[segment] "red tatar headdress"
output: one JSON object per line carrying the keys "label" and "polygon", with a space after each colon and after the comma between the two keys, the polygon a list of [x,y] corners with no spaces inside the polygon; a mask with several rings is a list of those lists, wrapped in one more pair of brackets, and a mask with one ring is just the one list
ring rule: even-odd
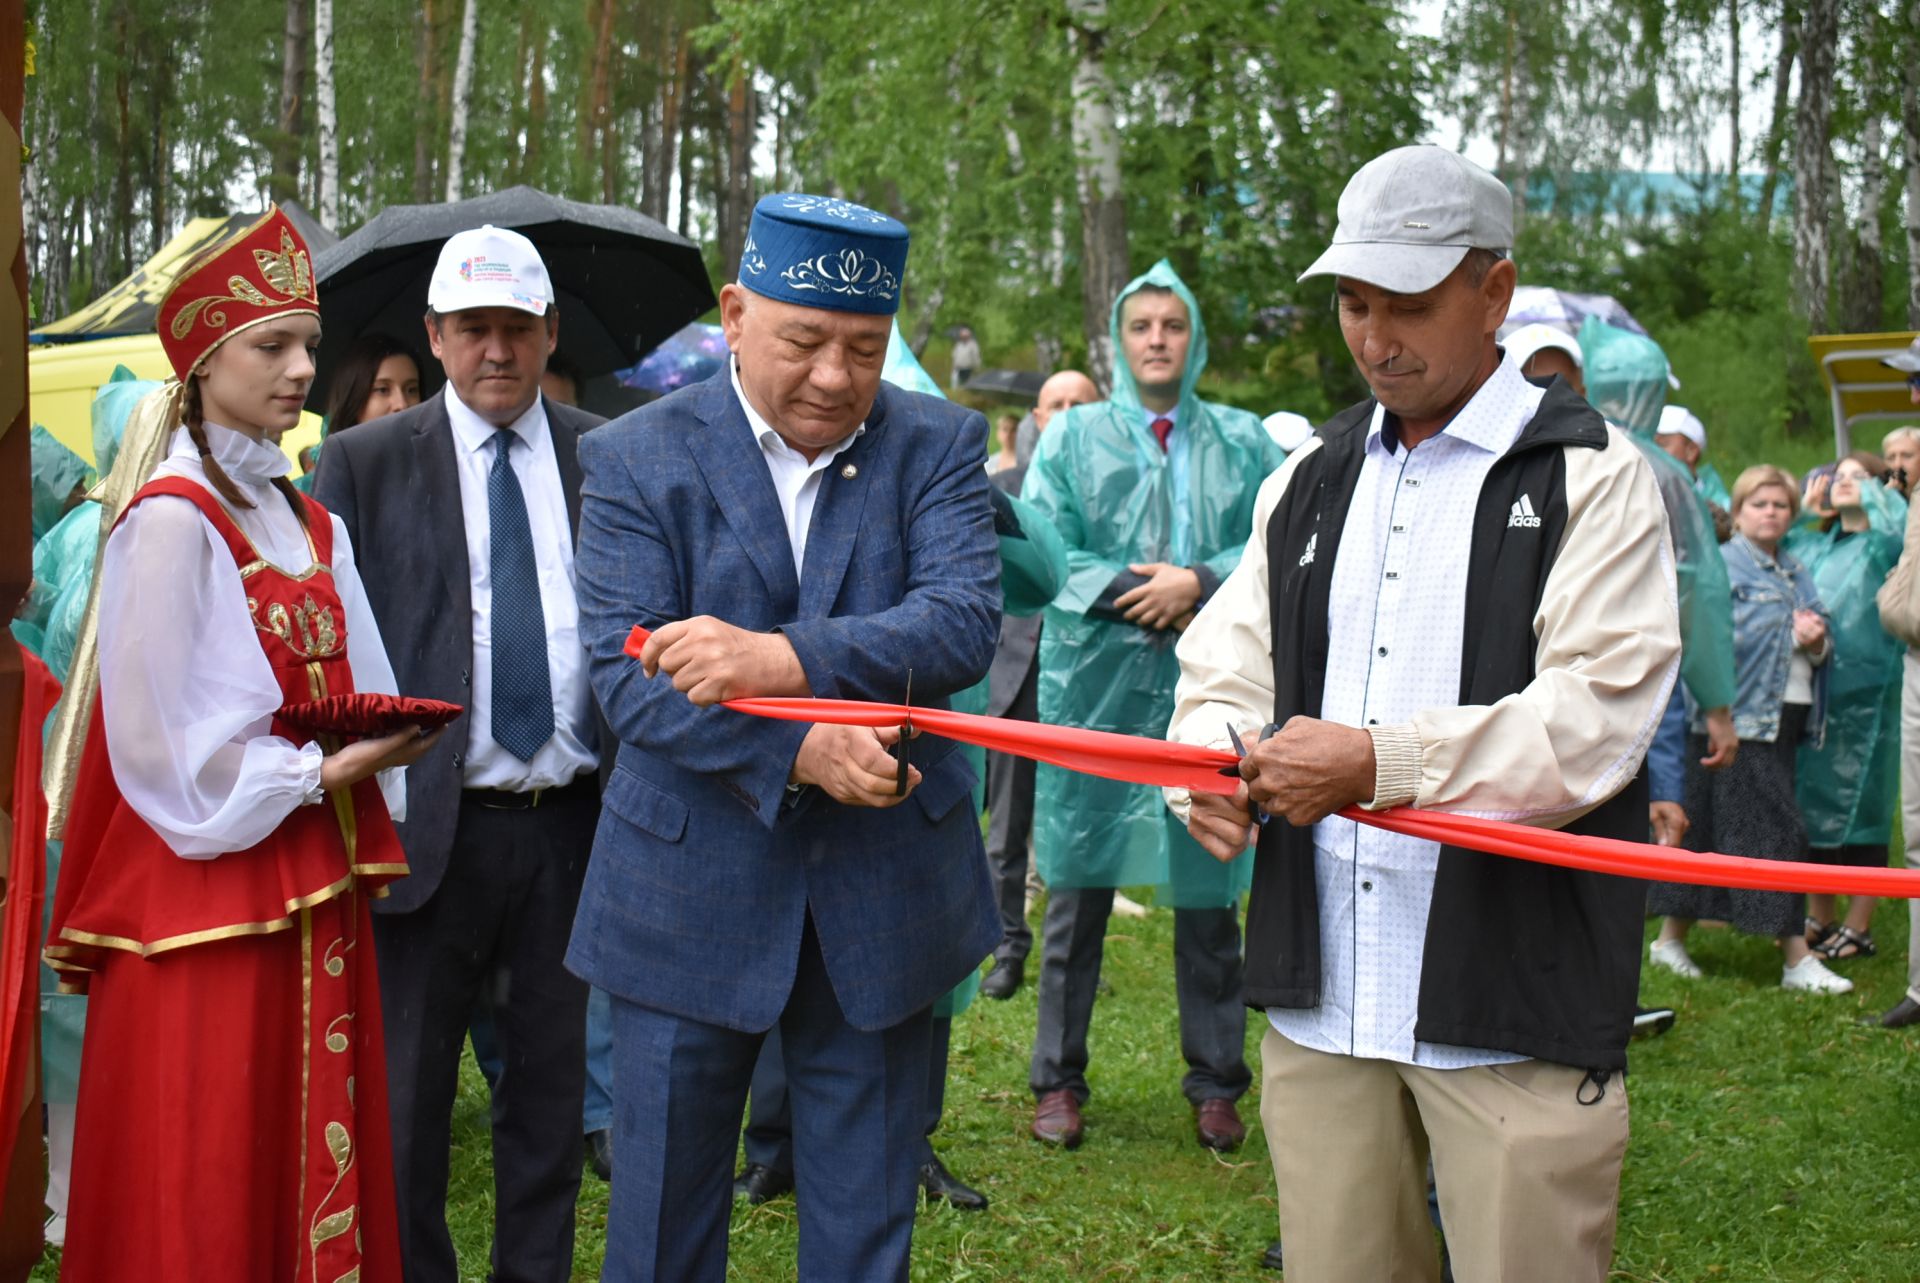
{"label": "red tatar headdress", "polygon": [[290,314],[320,315],[309,250],[298,232],[278,207],[271,207],[262,218],[189,273],[177,280],[159,307],[157,325],[160,340],[177,377],[182,381],[223,342],[242,330]]}

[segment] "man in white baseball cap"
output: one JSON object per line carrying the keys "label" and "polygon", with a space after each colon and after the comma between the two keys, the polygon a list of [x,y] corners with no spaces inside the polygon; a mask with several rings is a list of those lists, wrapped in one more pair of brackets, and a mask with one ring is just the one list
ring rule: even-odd
{"label": "man in white baseball cap", "polygon": [[1243,560],[1176,644],[1181,671],[1168,739],[1213,747],[1235,727],[1248,745],[1233,798],[1169,789],[1167,801],[1210,855],[1232,860],[1258,835],[1246,930],[1245,1001],[1264,1009],[1262,1116],[1275,1173],[1285,1272],[1292,1283],[1439,1279],[1423,1177],[1431,1154],[1451,1261],[1460,1278],[1600,1283],[1608,1276],[1628,1118],[1623,1071],[1637,988],[1644,892],[1637,883],[1499,858],[1353,823],[1337,811],[1402,805],[1500,815],[1570,831],[1644,841],[1650,804],[1640,764],[1673,682],[1680,640],[1665,515],[1646,459],[1565,383],[1531,384],[1495,340],[1514,293],[1511,198],[1495,176],[1441,147],[1394,149],[1363,166],[1342,194],[1334,243],[1306,275],[1334,277],[1340,331],[1373,396],[1332,418],[1261,486]]}
{"label": "man in white baseball cap", "polygon": [[454,1088],[471,1012],[489,1011],[507,1078],[495,1102],[492,1145],[496,1192],[491,1277],[557,1283],[570,1277],[581,1146],[588,988],[562,965],[599,811],[599,737],[578,624],[573,555],[581,479],[577,442],[599,419],[541,396],[541,378],[559,332],[552,285],[535,245],[514,231],[485,225],[447,239],[429,284],[425,330],[448,381],[439,394],[413,408],[336,433],[323,451],[313,493],[348,526],[368,598],[402,691],[467,707],[442,744],[406,772],[406,820],[399,827],[411,871],[375,909],[402,1247],[408,1283],[444,1283],[488,1269],[483,1261],[458,1262],[445,1217]]}
{"label": "man in white baseball cap", "polygon": [[1532,323],[1513,330],[1501,342],[1508,356],[1529,379],[1549,379],[1557,375],[1565,380],[1574,391],[1584,396],[1583,356],[1577,338],[1558,328],[1544,323]]}

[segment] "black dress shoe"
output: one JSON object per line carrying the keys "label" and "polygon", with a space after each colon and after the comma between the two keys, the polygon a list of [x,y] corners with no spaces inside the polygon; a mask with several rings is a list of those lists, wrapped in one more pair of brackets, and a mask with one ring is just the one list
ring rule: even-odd
{"label": "black dress shoe", "polygon": [[590,1167],[601,1180],[610,1182],[612,1173],[612,1145],[610,1129],[600,1129],[585,1135],[586,1158]]}
{"label": "black dress shoe", "polygon": [[794,1176],[761,1164],[748,1163],[734,1180],[733,1190],[735,1198],[744,1198],[749,1206],[758,1206],[794,1190]]}
{"label": "black dress shoe", "polygon": [[1266,1249],[1262,1256],[1260,1263],[1263,1268],[1276,1271],[1284,1270],[1282,1250],[1282,1244],[1280,1240],[1275,1240]]}
{"label": "black dress shoe", "polygon": [[943,1200],[956,1209],[963,1211],[984,1211],[990,1202],[985,1195],[959,1181],[945,1166],[936,1154],[920,1168],[919,1179],[928,1201]]}
{"label": "black dress shoe", "polygon": [[1904,996],[1899,1003],[1880,1017],[1879,1024],[1887,1028],[1901,1028],[1920,1025],[1920,1005],[1910,996]]}
{"label": "black dress shoe", "polygon": [[1024,974],[1024,960],[1018,958],[997,959],[993,968],[982,982],[981,991],[986,997],[999,1000],[1010,999],[1018,990],[1023,982]]}

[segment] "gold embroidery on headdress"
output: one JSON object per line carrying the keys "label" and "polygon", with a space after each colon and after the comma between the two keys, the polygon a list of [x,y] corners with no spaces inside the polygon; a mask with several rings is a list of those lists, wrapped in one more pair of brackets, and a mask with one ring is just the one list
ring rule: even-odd
{"label": "gold embroidery on headdress", "polygon": [[284,226],[281,230],[281,247],[278,252],[262,249],[254,250],[255,261],[267,286],[285,297],[272,298],[251,282],[237,274],[227,279],[228,294],[203,296],[187,304],[172,320],[170,327],[174,339],[185,340],[198,318],[214,329],[224,328],[228,322],[221,306],[230,303],[243,303],[258,307],[278,307],[301,301],[318,304],[308,252],[298,246]]}

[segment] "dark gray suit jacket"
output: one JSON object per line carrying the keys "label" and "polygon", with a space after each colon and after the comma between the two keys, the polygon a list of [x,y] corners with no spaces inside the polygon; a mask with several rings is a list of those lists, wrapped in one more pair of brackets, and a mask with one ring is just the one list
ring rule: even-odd
{"label": "dark gray suit jacket", "polygon": [[[1037,649],[1044,611],[1037,611],[1028,616],[1003,615],[998,643],[989,676],[989,697],[986,712],[988,716],[1001,717],[1007,716],[1037,657]],[[990,483],[1018,498],[1027,467],[1021,464],[989,474]]]}
{"label": "dark gray suit jacket", "polygon": [[[472,612],[468,550],[453,441],[443,391],[409,410],[352,427],[328,438],[316,471],[313,496],[342,520],[352,540],[357,566],[393,667],[400,694],[471,704]],[[376,912],[407,912],[422,906],[438,887],[447,867],[458,811],[468,726],[463,715],[435,748],[407,772],[407,820],[398,827],[412,872],[372,905]],[[577,541],[580,512],[579,438],[603,419],[546,399],[545,404],[571,527]]]}

